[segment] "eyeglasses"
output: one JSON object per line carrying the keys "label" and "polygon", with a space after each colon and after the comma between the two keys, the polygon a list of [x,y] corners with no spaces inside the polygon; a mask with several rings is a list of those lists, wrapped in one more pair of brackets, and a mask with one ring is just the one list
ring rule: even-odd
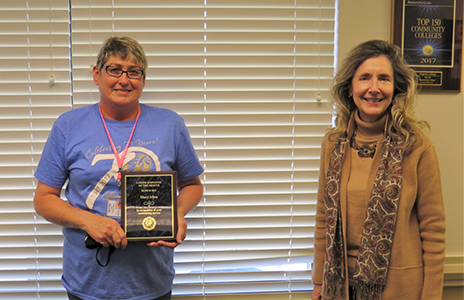
{"label": "eyeglasses", "polygon": [[105,69],[107,74],[113,77],[121,77],[125,72],[129,79],[139,79],[144,75],[144,71],[140,69],[137,69],[125,71],[119,68],[114,66],[104,65],[105,66],[101,67]]}

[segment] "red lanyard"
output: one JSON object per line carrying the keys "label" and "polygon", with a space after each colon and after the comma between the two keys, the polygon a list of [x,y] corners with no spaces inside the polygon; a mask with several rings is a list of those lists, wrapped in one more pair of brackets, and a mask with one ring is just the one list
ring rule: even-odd
{"label": "red lanyard", "polygon": [[99,106],[99,110],[105,129],[113,151],[118,165],[118,173],[117,177],[118,183],[119,185],[121,178],[121,173],[125,157],[133,136],[141,111],[140,106],[139,108],[131,134],[127,143],[125,149],[121,154],[121,156],[120,157],[112,139],[106,123],[102,113],[100,105]]}

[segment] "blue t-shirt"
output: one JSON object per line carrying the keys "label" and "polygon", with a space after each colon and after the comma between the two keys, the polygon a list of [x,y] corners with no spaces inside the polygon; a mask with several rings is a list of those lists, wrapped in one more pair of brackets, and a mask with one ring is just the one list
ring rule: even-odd
{"label": "blue t-shirt", "polygon": [[[118,166],[101,118],[97,104],[66,112],[58,118],[53,126],[34,176],[40,181],[52,187],[61,188],[68,181],[66,188],[66,197],[71,205],[99,215],[113,217],[120,222],[120,217],[110,214],[109,203],[119,198],[119,189],[116,178],[118,170]],[[173,259],[173,250],[165,247],[150,247],[143,243],[129,243],[125,250],[118,249],[112,254],[110,263],[105,268],[98,265],[95,257],[96,251],[85,248],[84,240],[86,235],[84,231],[64,227],[63,232],[65,239],[63,250],[63,285],[69,292],[83,299],[152,299],[162,296],[171,290],[174,276]],[[141,113],[124,161],[123,169],[131,171],[176,171],[178,181],[188,180],[199,176],[203,170],[191,142],[189,134],[182,118],[172,111],[141,104]],[[111,136],[119,154],[124,150],[136,120],[122,122],[105,119]]]}

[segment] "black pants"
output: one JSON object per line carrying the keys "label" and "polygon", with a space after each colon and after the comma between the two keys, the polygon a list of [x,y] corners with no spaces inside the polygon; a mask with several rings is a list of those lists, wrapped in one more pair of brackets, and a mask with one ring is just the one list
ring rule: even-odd
{"label": "black pants", "polygon": [[[163,296],[162,296],[158,298],[152,300],[171,300],[171,291],[169,292]],[[73,295],[68,292],[68,299],[71,300],[82,300],[82,299],[78,297]]]}
{"label": "black pants", "polygon": [[355,289],[351,286],[349,286],[349,300],[356,300],[356,298]]}

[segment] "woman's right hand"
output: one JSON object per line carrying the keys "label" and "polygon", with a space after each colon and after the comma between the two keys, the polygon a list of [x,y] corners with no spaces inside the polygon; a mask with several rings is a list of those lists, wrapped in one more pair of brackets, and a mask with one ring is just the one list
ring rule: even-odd
{"label": "woman's right hand", "polygon": [[86,215],[85,224],[82,229],[86,231],[94,240],[102,244],[104,247],[113,246],[117,249],[125,249],[127,245],[127,239],[124,231],[117,221],[111,218],[105,217],[90,213]]}
{"label": "woman's right hand", "polygon": [[111,246],[124,249],[127,245],[127,239],[124,231],[116,220],[106,217],[100,216],[73,206],[66,201],[60,198],[61,188],[54,188],[39,181],[34,198],[34,207],[37,213],[48,221],[66,227],[84,230],[96,241],[106,247]]}
{"label": "woman's right hand", "polygon": [[322,285],[318,284],[315,284],[314,287],[311,298],[311,300],[320,300],[322,299],[321,296]]}

